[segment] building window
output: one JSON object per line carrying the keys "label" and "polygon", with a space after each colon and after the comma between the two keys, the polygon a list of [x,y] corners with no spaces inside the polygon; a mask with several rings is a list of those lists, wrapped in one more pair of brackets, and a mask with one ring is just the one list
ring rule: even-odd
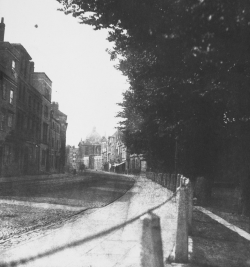
{"label": "building window", "polygon": [[48,99],[50,99],[50,94],[48,88],[45,88],[45,97]]}
{"label": "building window", "polygon": [[2,113],[0,116],[0,130],[4,130],[4,125],[5,117]]}
{"label": "building window", "polygon": [[5,163],[9,164],[11,160],[11,147],[9,145],[5,145]]}
{"label": "building window", "polygon": [[33,149],[34,160],[35,159],[37,159],[37,155],[38,149],[37,151],[37,147],[36,145]]}
{"label": "building window", "polygon": [[13,102],[14,94],[13,90],[10,90],[10,98],[9,103],[13,105]]}
{"label": "building window", "polygon": [[8,117],[8,127],[12,127],[13,123],[13,114],[9,114]]}
{"label": "building window", "polygon": [[45,104],[44,109],[44,117],[47,118],[48,118],[48,108]]}
{"label": "building window", "polygon": [[36,138],[39,139],[40,129],[39,128],[39,124],[37,121],[36,126],[36,131],[35,135],[36,133]]}
{"label": "building window", "polygon": [[14,159],[16,163],[17,161],[18,163],[20,156],[20,149],[17,145],[15,148],[14,158],[15,157]]}
{"label": "building window", "polygon": [[33,157],[33,153],[34,155],[33,151],[33,147],[29,147],[29,158],[32,159]]}
{"label": "building window", "polygon": [[41,165],[44,166],[45,166],[46,155],[46,151],[44,150],[42,150],[42,160]]}
{"label": "building window", "polygon": [[14,71],[16,67],[16,63],[15,60],[12,60],[12,68]]}
{"label": "building window", "polygon": [[46,143],[47,143],[48,128],[48,125],[45,123],[43,123],[43,142]]}
{"label": "building window", "polygon": [[2,90],[2,98],[5,99],[6,99],[7,95],[7,89],[5,83],[3,83]]}

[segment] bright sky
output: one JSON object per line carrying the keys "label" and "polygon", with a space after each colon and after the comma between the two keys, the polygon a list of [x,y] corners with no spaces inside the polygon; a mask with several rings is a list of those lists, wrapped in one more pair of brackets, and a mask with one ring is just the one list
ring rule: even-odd
{"label": "bright sky", "polygon": [[[26,49],[35,63],[35,72],[45,72],[52,81],[52,101],[59,102],[59,109],[68,116],[67,144],[77,146],[81,138],[85,139],[86,135],[90,133],[95,125],[97,132],[101,135],[110,135],[114,133],[119,119],[114,117],[120,108],[115,104],[122,101],[122,94],[128,87],[125,77],[118,71],[114,67],[115,63],[109,59],[109,54],[104,50],[113,46],[106,40],[107,36],[107,31],[95,31],[89,26],[77,23],[77,20],[70,15],[66,16],[63,12],[56,11],[60,6],[56,0],[0,0],[0,17],[4,17],[5,27],[5,41],[12,43],[21,43]],[[37,29],[34,25],[38,25]]]}

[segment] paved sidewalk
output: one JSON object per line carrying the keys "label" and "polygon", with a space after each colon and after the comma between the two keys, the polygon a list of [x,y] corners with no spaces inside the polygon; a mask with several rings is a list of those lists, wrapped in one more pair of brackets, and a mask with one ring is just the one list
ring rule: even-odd
{"label": "paved sidewalk", "polygon": [[[138,177],[134,187],[130,190],[122,197],[115,202],[103,208],[87,213],[74,222],[66,223],[63,227],[48,234],[47,236],[25,243],[5,252],[0,252],[1,256],[0,266],[72,266],[91,267],[140,266],[139,262],[141,249],[140,241],[141,231],[141,221],[138,217],[149,209],[154,207],[171,198],[172,193],[165,188],[142,177]],[[176,229],[176,207],[175,198],[173,198],[155,211],[161,218],[162,235],[164,258],[167,259],[173,249]]]}

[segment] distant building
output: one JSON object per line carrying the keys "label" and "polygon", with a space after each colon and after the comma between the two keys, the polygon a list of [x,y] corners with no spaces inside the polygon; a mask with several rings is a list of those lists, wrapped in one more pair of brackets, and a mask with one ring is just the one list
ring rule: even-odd
{"label": "distant building", "polygon": [[52,86],[52,82],[46,74],[41,72],[35,73],[37,72],[33,72],[32,74],[31,72],[31,83],[36,90],[42,95],[42,111],[41,132],[40,155],[39,170],[42,172],[46,171],[47,172],[51,171],[50,170],[50,139],[49,141],[50,135],[50,120],[51,100]]}
{"label": "distant building", "polygon": [[80,141],[78,145],[79,149],[79,153],[80,161],[84,163],[86,167],[87,168],[100,170],[102,168],[101,151],[101,136],[97,132],[95,127],[94,127],[91,133],[87,136],[85,141]]}
{"label": "distant building", "polygon": [[109,166],[109,171],[113,171],[125,173],[129,168],[129,164],[127,150],[122,140],[122,132],[118,129],[113,135],[108,137],[107,146],[106,151],[107,149],[107,161],[105,165],[107,166],[107,163]]}
{"label": "distant building", "polygon": [[142,155],[132,154],[129,153],[123,141],[123,133],[118,129],[115,133],[107,138],[103,138],[101,144],[102,152],[101,150],[103,170],[108,171],[120,173],[138,173],[142,171],[146,171],[147,164]]}
{"label": "distant building", "polygon": [[94,163],[93,161],[94,165],[93,168],[95,170],[102,170],[102,156],[101,155],[97,156],[99,155],[95,155],[94,158]]}
{"label": "distant building", "polygon": [[101,153],[102,165],[102,169],[106,171],[110,170],[109,169],[108,156],[108,150],[107,141],[106,137],[102,137],[101,142]]}
{"label": "distant building", "polygon": [[60,153],[61,149],[60,132],[61,124],[60,126],[60,121],[57,120],[54,116],[53,110],[52,112],[51,110],[50,127],[50,148],[49,152],[50,162],[50,172],[59,172],[61,168],[60,167]]}
{"label": "distant building", "polygon": [[60,127],[60,134],[59,145],[60,149],[58,153],[59,157],[59,164],[58,168],[60,172],[64,172],[65,171],[66,159],[66,133],[68,124],[67,121],[67,115],[60,111],[59,108],[59,104],[56,102],[52,102],[51,106],[52,118],[53,118],[59,123]]}
{"label": "distant building", "polygon": [[69,150],[68,152],[68,156],[67,163],[69,167],[69,171],[76,170],[80,169],[79,168],[79,149],[74,146],[68,146]]}

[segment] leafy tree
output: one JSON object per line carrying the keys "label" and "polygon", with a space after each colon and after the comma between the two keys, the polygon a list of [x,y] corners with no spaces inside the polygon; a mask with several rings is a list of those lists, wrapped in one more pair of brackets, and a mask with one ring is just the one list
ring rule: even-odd
{"label": "leafy tree", "polygon": [[[234,176],[240,176],[238,182],[242,184],[250,183],[248,162],[250,158],[249,129],[250,107],[250,82],[249,77],[250,63],[250,2],[246,0],[239,1],[181,0],[94,0],[58,0],[63,6],[62,10],[67,14],[71,13],[85,23],[93,26],[96,31],[103,28],[109,29],[109,35],[108,40],[114,43],[114,48],[109,52],[112,59],[120,59],[117,68],[130,80],[130,88],[124,95],[124,102],[120,104],[123,110],[118,115],[123,119],[120,126],[123,130],[127,146],[134,152],[145,154],[155,168],[166,168],[172,171],[174,167],[175,140],[178,136],[179,171],[191,177],[202,175],[213,178],[220,173],[220,169],[229,169]],[[229,159],[226,165],[224,158]]]}

